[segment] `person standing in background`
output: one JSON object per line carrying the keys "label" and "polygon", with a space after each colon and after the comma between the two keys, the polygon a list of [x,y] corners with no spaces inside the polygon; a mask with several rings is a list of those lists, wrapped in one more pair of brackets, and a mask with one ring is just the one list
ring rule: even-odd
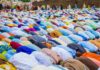
{"label": "person standing in background", "polygon": [[5,5],[6,7],[5,3],[2,3],[2,11],[5,12]]}
{"label": "person standing in background", "polygon": [[3,8],[3,6],[1,2],[0,4],[0,10],[4,9]]}
{"label": "person standing in background", "polygon": [[47,10],[50,10],[50,5],[47,5]]}
{"label": "person standing in background", "polygon": [[95,4],[92,3],[91,6],[92,9],[96,10],[96,8]]}
{"label": "person standing in background", "polygon": [[53,10],[57,10],[56,6],[54,4],[52,7]]}
{"label": "person standing in background", "polygon": [[63,10],[63,5],[60,5],[60,9]]}

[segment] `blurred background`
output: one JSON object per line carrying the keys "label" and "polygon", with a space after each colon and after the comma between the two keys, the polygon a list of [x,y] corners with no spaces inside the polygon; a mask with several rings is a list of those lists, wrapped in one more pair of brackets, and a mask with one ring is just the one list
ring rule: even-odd
{"label": "blurred background", "polygon": [[50,6],[57,5],[55,6],[63,5],[63,7],[65,7],[69,5],[69,4],[73,7],[74,7],[76,3],[78,7],[81,8],[83,7],[83,4],[86,4],[87,7],[88,5],[91,6],[95,5],[96,7],[100,7],[100,0],[0,0],[2,3],[10,2],[14,4],[17,3],[17,4],[23,2],[32,2],[34,5],[35,6],[47,5],[48,3]]}

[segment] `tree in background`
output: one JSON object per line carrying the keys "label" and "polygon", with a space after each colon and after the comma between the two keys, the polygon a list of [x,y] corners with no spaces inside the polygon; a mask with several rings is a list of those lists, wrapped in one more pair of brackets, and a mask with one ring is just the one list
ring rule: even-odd
{"label": "tree in background", "polygon": [[30,2],[32,0],[20,0],[23,2]]}

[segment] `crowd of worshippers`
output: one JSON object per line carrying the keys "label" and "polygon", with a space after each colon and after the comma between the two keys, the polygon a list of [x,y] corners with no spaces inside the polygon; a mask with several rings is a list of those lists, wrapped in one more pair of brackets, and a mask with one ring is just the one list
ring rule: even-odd
{"label": "crowd of worshippers", "polygon": [[100,9],[98,8],[97,10],[91,9],[90,10],[86,8],[87,9],[72,9],[58,10],[60,11],[54,10],[49,10],[43,11],[45,10],[31,11],[24,11],[18,12],[20,11],[7,12],[3,12],[3,10],[0,14],[0,69],[3,70],[100,70],[100,22],[99,18],[100,14]]}

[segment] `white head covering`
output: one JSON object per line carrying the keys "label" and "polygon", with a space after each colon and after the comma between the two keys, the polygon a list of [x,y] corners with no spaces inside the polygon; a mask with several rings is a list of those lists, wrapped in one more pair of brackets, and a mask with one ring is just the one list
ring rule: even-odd
{"label": "white head covering", "polygon": [[21,52],[16,54],[9,60],[9,61],[14,64],[17,68],[17,69],[22,70],[32,70],[30,69],[38,64],[38,61],[34,58],[36,57],[32,57],[32,59],[28,54]]}
{"label": "white head covering", "polygon": [[57,47],[52,47],[52,50],[56,52],[60,57],[63,61],[64,61],[70,58],[73,58],[71,54],[67,51],[61,48]]}

